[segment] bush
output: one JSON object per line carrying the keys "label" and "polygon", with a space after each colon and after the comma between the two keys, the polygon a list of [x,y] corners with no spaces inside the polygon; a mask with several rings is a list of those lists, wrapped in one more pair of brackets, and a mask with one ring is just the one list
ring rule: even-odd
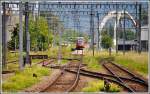
{"label": "bush", "polygon": [[[100,80],[98,81],[93,81],[88,83],[88,86],[82,89],[83,92],[95,92],[104,91],[104,81]],[[121,91],[121,89],[118,85],[111,83],[110,82],[110,86],[111,86],[109,90],[109,92],[117,92]]]}
{"label": "bush", "polygon": [[102,42],[101,43],[102,47],[107,49],[111,47],[112,47],[113,43],[113,41],[111,37],[107,35],[103,35],[102,38]]}

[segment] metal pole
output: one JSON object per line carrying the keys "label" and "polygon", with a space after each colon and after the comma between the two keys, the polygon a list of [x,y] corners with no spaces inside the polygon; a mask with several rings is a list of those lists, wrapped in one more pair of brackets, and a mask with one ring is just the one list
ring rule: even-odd
{"label": "metal pole", "polygon": [[125,20],[125,9],[124,12],[124,25],[123,29],[124,27],[123,34],[123,55],[125,55],[125,23],[126,25]]}
{"label": "metal pole", "polygon": [[58,27],[59,37],[59,43],[58,56],[58,64],[62,63],[61,62],[61,47],[62,49],[61,44],[62,40],[61,37],[62,33],[60,24]]}
{"label": "metal pole", "polygon": [[[61,29],[62,31],[61,26],[61,20],[58,26],[59,38],[59,43],[58,56],[58,64],[62,63],[61,62],[61,49],[62,51],[61,47],[62,49],[61,44],[62,41],[61,36],[62,32]],[[59,10],[60,8],[61,3],[59,1]],[[59,17],[61,17],[61,14],[59,14]]]}
{"label": "metal pole", "polygon": [[91,47],[93,51],[93,57],[94,55],[94,19],[93,15],[94,17],[93,10],[93,6],[91,4],[91,8],[90,21],[90,30],[92,38],[91,39]]}
{"label": "metal pole", "polygon": [[[2,52],[2,13],[0,12],[0,52]],[[2,3],[0,1],[0,11],[3,11],[2,10]],[[0,62],[2,62],[2,53],[0,53]],[[0,71],[2,71],[2,63],[0,63],[0,67],[1,67]],[[0,75],[2,78],[1,74]],[[1,85],[0,87],[1,89]],[[0,82],[1,82],[1,81],[0,80]]]}
{"label": "metal pole", "polygon": [[139,55],[141,52],[141,6],[143,5],[139,4],[139,24],[138,31],[139,29],[138,36],[139,40],[138,38],[139,44],[139,48],[138,46],[139,50],[138,48]]}
{"label": "metal pole", "polygon": [[[137,13],[138,5],[136,1],[136,39],[138,42],[138,26],[137,21],[138,23],[138,17],[137,19],[138,11]],[[137,46],[138,46],[136,43],[136,50],[135,48],[136,52],[138,52]]]}
{"label": "metal pole", "polygon": [[28,40],[29,36],[29,29],[28,31],[29,27],[29,9],[28,2],[26,2],[25,5],[25,25],[26,39],[26,63],[29,63],[29,38]]}
{"label": "metal pole", "polygon": [[22,2],[20,2],[19,5],[19,66],[21,71],[23,68],[23,24],[22,17],[23,13],[22,8]]}
{"label": "metal pole", "polygon": [[97,45],[99,50],[100,47],[99,40],[100,42],[99,37],[100,33],[99,28],[99,14],[97,12],[97,16],[98,24],[97,22],[98,26],[97,28],[98,30],[98,44]]}
{"label": "metal pole", "polygon": [[2,67],[3,69],[6,68],[6,43],[5,45],[6,41],[6,11],[5,2],[3,2],[2,5],[3,9],[2,22]]}
{"label": "metal pole", "polygon": [[[148,36],[148,51],[150,51],[150,1],[148,4],[148,21],[149,19],[148,24],[148,33],[149,31]],[[148,52],[149,58],[149,59],[148,62],[149,60],[148,65],[148,71],[150,71],[150,52]],[[150,92],[150,87],[149,85],[148,92]],[[150,83],[150,80],[148,80],[148,83]],[[149,77],[150,79],[150,74]]]}
{"label": "metal pole", "polygon": [[[118,8],[117,10],[118,6],[116,3],[116,54],[118,54]],[[114,32],[115,32],[115,31],[114,30]]]}

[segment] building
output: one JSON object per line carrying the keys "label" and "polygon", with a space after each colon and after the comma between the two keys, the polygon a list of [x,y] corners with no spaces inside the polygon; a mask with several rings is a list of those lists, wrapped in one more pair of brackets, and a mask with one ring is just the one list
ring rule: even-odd
{"label": "building", "polygon": [[141,47],[142,51],[148,51],[148,46],[149,32],[148,25],[144,25],[146,26],[142,26],[141,29]]}
{"label": "building", "polygon": [[[125,43],[125,50],[129,50],[127,51],[132,50],[136,50],[137,48],[137,41],[131,40],[126,40]],[[123,40],[124,39],[120,39],[119,41],[118,39],[118,50],[123,50],[124,45]]]}
{"label": "building", "polygon": [[[149,33],[148,26],[146,25],[144,26],[142,26],[141,29],[141,50],[144,51],[148,51],[148,43]],[[138,42],[135,40],[126,40],[125,43],[125,50],[129,50],[127,51],[132,50],[137,50],[138,48]],[[124,46],[123,39],[119,39],[118,42],[118,50],[123,50],[123,44]]]}

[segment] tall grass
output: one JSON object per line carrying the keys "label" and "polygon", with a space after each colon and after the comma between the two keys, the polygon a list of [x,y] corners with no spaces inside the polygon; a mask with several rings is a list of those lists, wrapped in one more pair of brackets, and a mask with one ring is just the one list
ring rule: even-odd
{"label": "tall grass", "polygon": [[[122,52],[120,52],[117,54],[114,53],[116,52],[112,52],[111,58],[112,57],[114,58],[116,63],[121,64],[123,66],[128,68],[141,74],[145,76],[147,76],[148,72],[148,53],[144,52],[143,52],[140,54],[133,52],[126,52],[126,53],[124,56]],[[86,49],[84,49],[84,54],[83,63],[87,64],[88,69],[92,70],[96,70],[100,71],[102,68],[100,64],[99,64],[102,59],[104,58],[108,58],[109,56],[109,55],[108,51],[99,51],[95,49],[94,55],[93,57],[93,53],[92,50]],[[58,57],[59,52],[59,48],[57,45],[56,47],[52,47],[50,48],[46,51],[30,52],[30,54],[45,54],[51,57]],[[61,56],[65,58],[74,58],[75,56],[71,54],[71,46],[69,47],[62,47],[61,50]],[[7,58],[11,60],[15,59],[13,57],[17,58],[16,59],[18,58],[18,54],[16,54],[16,57],[14,53],[9,53],[8,57],[10,58]],[[8,65],[8,69],[14,69],[11,67],[17,67],[18,69],[18,63],[16,64],[12,64]],[[33,62],[38,62],[41,60],[33,60]],[[64,64],[68,61],[60,61]]]}
{"label": "tall grass", "polygon": [[[47,76],[50,72],[50,70],[46,68],[42,67],[35,66],[31,68],[26,68],[26,69],[20,72],[19,71],[15,73],[15,75],[9,78],[5,81],[2,83],[2,90],[5,92],[14,92],[19,91],[31,86],[39,81],[40,81],[42,76]],[[33,73],[37,75],[37,77],[33,77]]]}
{"label": "tall grass", "polygon": [[93,51],[91,50],[86,50],[84,51],[85,55],[84,53],[83,63],[87,64],[87,68],[90,70],[98,71],[102,71],[103,69],[100,63],[100,61],[104,58],[110,57],[109,56],[109,54],[105,51],[97,51],[99,50],[94,51],[94,57],[93,55]]}
{"label": "tall grass", "polygon": [[142,75],[147,76],[148,72],[148,53],[144,52],[143,52],[140,54],[133,52],[129,52],[127,53],[124,55],[123,56],[120,52],[115,58],[115,62],[122,65],[123,66],[133,71],[140,73]]}
{"label": "tall grass", "polygon": [[118,54],[117,54],[114,52],[113,51],[111,56],[109,56],[109,53],[106,51],[95,51],[95,53],[93,57],[92,50],[87,50],[83,53],[85,53],[84,60],[82,61],[88,65],[87,67],[91,70],[99,70],[99,72],[102,68],[100,64],[100,61],[105,58],[109,58],[112,57],[114,60],[114,62],[119,64],[131,70],[131,71],[135,71],[135,72],[140,74],[144,76],[147,76],[148,74],[148,54],[147,52],[143,52],[140,54],[139,54],[135,52],[126,52],[126,53],[124,56],[122,52],[118,52]]}

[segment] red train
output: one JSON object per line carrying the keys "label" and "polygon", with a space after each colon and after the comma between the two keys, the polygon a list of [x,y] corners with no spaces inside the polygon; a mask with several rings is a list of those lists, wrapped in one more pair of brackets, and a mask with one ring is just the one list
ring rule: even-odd
{"label": "red train", "polygon": [[84,46],[85,42],[83,37],[78,37],[76,43],[76,49],[80,49],[84,48]]}

